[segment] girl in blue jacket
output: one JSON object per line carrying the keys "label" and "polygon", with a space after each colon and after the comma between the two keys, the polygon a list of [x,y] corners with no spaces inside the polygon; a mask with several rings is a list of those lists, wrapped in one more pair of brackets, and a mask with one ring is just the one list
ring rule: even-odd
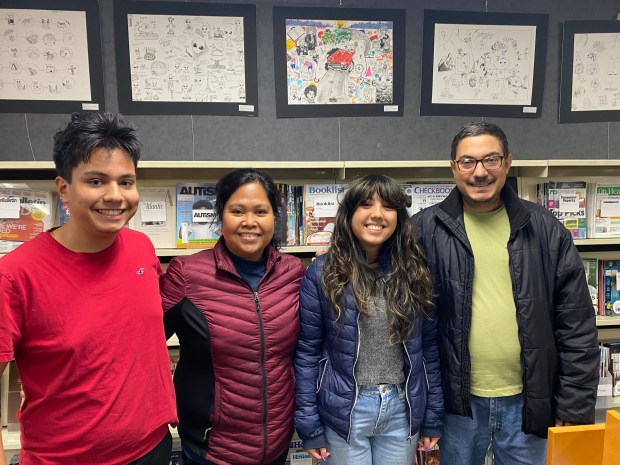
{"label": "girl in blue jacket", "polygon": [[294,363],[296,404],[295,426],[311,457],[337,465],[412,465],[419,438],[425,448],[432,448],[438,440],[443,406],[436,335],[436,319],[432,306],[432,283],[419,248],[414,240],[412,226],[406,210],[409,202],[398,183],[387,176],[369,175],[354,181],[343,196],[337,212],[332,240],[327,252],[312,263],[302,281],[300,295],[300,331]]}

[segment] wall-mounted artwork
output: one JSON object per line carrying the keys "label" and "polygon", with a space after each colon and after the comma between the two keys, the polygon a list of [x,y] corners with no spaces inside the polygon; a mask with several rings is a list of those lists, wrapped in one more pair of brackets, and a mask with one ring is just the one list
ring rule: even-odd
{"label": "wall-mounted artwork", "polygon": [[559,119],[560,123],[608,121],[620,121],[620,21],[565,21],[563,29],[562,66]]}
{"label": "wall-mounted artwork", "polygon": [[460,12],[433,10],[425,10],[424,18],[421,103],[420,115],[429,115],[532,117],[539,117],[541,112],[544,78],[548,22],[548,15],[538,14],[515,14]]}
{"label": "wall-mounted artwork", "polygon": [[155,2],[115,0],[118,91],[120,112],[127,114],[187,114],[256,116],[258,112],[256,42],[256,9],[254,5],[231,4]]}
{"label": "wall-mounted artwork", "polygon": [[277,117],[371,116],[403,116],[404,91],[405,10],[397,10],[273,7],[276,101]]}
{"label": "wall-mounted artwork", "polygon": [[63,113],[86,110],[104,110],[104,100],[98,1],[94,0],[59,0],[54,2],[51,10],[49,1],[39,0],[4,0],[0,6],[0,103],[4,112]]}

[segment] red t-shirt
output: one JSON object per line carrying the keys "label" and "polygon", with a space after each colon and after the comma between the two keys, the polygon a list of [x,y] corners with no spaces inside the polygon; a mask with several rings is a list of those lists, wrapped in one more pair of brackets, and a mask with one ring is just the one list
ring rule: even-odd
{"label": "red t-shirt", "polygon": [[169,423],[176,424],[176,408],[162,320],[163,316],[157,278],[162,271],[149,239],[141,233],[123,228],[113,245],[98,253],[75,253],[60,245],[48,232],[42,233],[0,260],[0,362],[16,360],[26,398],[19,415],[22,434],[21,465],[124,465],[146,454],[162,440]]}

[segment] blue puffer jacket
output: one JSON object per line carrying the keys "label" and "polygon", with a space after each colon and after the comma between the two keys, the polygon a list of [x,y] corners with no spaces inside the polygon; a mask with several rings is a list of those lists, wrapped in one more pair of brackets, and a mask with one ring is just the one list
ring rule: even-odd
{"label": "blue puffer jacket", "polygon": [[[349,441],[351,413],[357,397],[358,386],[354,375],[359,343],[358,320],[360,314],[357,309],[351,287],[346,290],[344,302],[344,326],[334,322],[335,312],[321,289],[321,277],[326,255],[317,258],[308,269],[302,281],[300,292],[300,330],[294,363],[296,404],[295,426],[307,449],[325,447],[324,426],[329,427],[345,440]],[[421,430],[421,436],[438,437],[443,411],[443,400],[436,333],[436,316],[431,320],[419,318],[409,339],[403,344],[407,399],[410,411],[410,437]],[[385,272],[387,264],[384,260],[382,266]]]}

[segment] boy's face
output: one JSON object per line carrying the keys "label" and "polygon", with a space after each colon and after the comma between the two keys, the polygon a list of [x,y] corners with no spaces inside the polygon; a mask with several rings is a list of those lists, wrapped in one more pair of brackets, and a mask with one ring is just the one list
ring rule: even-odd
{"label": "boy's face", "polygon": [[126,224],[136,212],[139,200],[139,196],[136,185],[136,172],[133,161],[128,153],[121,149],[117,148],[111,151],[105,148],[98,148],[92,152],[89,163],[79,163],[73,170],[71,183],[60,177],[56,177],[56,184],[60,195],[63,201],[67,202],[70,210],[70,219],[67,225],[74,231],[78,233],[84,242],[88,242],[100,239],[104,241],[114,237]]}

